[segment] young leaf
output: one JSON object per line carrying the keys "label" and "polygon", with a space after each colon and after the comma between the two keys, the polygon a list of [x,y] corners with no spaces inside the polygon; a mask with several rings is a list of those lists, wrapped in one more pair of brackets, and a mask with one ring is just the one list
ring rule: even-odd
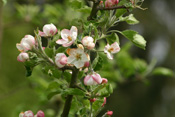
{"label": "young leaf", "polygon": [[139,22],[133,15],[133,14],[128,15],[130,16],[122,17],[122,16],[118,19],[121,21],[125,21],[129,24],[134,25],[134,24],[138,24]]}
{"label": "young leaf", "polygon": [[107,38],[106,38],[108,43],[111,45],[112,44],[115,42],[118,42],[116,43],[120,44],[118,35],[115,33],[110,34],[112,35],[107,36]]}
{"label": "young leaf", "polygon": [[161,67],[157,67],[159,68],[154,69],[152,73],[154,75],[162,75],[170,77],[173,77],[175,75],[173,71],[167,68]]}
{"label": "young leaf", "polygon": [[144,38],[135,31],[131,30],[126,30],[120,33],[132,42],[137,46],[145,50],[146,44],[146,42]]}

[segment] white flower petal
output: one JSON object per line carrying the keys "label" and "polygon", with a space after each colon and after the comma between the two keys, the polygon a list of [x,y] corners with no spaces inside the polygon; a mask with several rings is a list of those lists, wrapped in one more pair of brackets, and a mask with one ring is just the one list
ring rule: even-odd
{"label": "white flower petal", "polygon": [[61,36],[64,40],[68,40],[68,36],[70,36],[70,31],[67,29],[63,29],[61,32]]}

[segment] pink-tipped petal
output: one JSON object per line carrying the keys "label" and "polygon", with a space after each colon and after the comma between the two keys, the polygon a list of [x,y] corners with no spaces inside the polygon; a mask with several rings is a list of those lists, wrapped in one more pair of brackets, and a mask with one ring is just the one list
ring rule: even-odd
{"label": "pink-tipped petal", "polygon": [[56,41],[56,43],[61,45],[67,43],[69,41],[62,39],[60,39]]}
{"label": "pink-tipped petal", "polygon": [[67,29],[63,29],[61,32],[61,37],[66,40],[68,40],[68,36],[70,36],[70,31]]}
{"label": "pink-tipped petal", "polygon": [[45,36],[47,35],[43,32],[39,30],[39,35],[41,36]]}
{"label": "pink-tipped petal", "polygon": [[92,75],[92,78],[95,79],[93,80],[97,82],[97,84],[101,84],[102,80],[101,76],[99,74],[95,73]]}
{"label": "pink-tipped petal", "polygon": [[88,82],[91,77],[92,76],[88,75],[84,78],[84,84],[87,85],[88,85]]}
{"label": "pink-tipped petal", "polygon": [[64,42],[63,47],[67,47],[72,45],[74,42],[75,41],[71,41],[67,43],[65,43]]}

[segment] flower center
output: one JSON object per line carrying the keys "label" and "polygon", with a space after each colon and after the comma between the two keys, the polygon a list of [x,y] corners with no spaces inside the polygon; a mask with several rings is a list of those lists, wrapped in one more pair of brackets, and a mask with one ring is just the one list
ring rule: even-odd
{"label": "flower center", "polygon": [[72,41],[72,38],[69,36],[67,37],[69,41]]}
{"label": "flower center", "polygon": [[109,48],[108,51],[110,52],[114,50],[114,48]]}
{"label": "flower center", "polygon": [[75,56],[77,60],[81,59],[81,54],[76,54],[76,56]]}

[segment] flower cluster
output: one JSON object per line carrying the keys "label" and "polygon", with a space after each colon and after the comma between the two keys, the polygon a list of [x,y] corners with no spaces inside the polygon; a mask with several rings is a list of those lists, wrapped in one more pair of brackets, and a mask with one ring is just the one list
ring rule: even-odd
{"label": "flower cluster", "polygon": [[19,117],[45,117],[45,115],[43,111],[39,110],[35,116],[31,110],[27,110],[29,111],[21,112],[19,115]]}
{"label": "flower cluster", "polygon": [[[37,33],[35,38],[31,35],[27,35],[23,38],[19,44],[16,44],[17,49],[21,52],[17,58],[17,60],[21,62],[30,61],[29,52],[34,52],[39,58],[40,56],[43,61],[43,59],[47,62],[52,62],[50,63],[59,69],[60,69],[68,67],[75,68],[80,70],[84,70],[86,74],[84,78],[84,85],[88,86],[92,86],[105,84],[109,82],[106,78],[102,78],[98,73],[93,70],[92,64],[90,58],[90,54],[92,51],[96,51],[95,46],[97,42],[95,38],[90,36],[86,36],[80,37],[81,39],[79,40],[77,39],[78,35],[78,31],[77,27],[73,26],[72,26],[70,30],[66,29],[61,30],[61,39],[59,39],[55,41],[55,45],[62,45],[67,50],[59,53],[55,53],[55,54],[52,58],[48,57],[46,53],[45,52],[45,47],[42,47],[41,37],[52,39],[54,35],[56,35],[57,31],[57,27],[52,24],[45,24],[43,28],[43,33],[42,31],[38,31],[38,35]],[[120,51],[119,43],[115,42],[114,43],[110,45],[108,44],[104,47],[104,51],[101,51],[107,54],[108,59],[113,59],[113,54],[114,54]],[[20,117],[34,117],[33,111],[27,111],[23,113],[20,113]],[[36,117],[44,117],[44,113],[41,111],[37,111],[39,112],[34,116]],[[102,108],[106,103],[106,98],[104,98],[104,103],[102,104]],[[94,98],[89,100],[92,102],[96,101],[96,99]],[[117,2],[113,0],[111,4],[117,3]],[[48,44],[47,49],[49,46]],[[108,4],[110,3],[105,3]]]}

